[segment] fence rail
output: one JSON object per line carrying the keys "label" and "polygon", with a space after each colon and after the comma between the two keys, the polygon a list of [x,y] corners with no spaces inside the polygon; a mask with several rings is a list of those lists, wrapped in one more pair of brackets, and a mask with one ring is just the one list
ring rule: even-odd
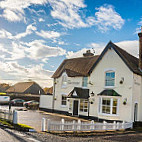
{"label": "fence rail", "polygon": [[47,120],[44,118],[43,117],[42,124],[42,131],[87,131],[104,130],[118,130],[131,128],[133,127],[133,123],[131,122],[122,122],[122,123],[114,121],[113,123],[108,123],[105,121],[102,123],[97,123],[92,120],[91,122],[81,122],[80,120],[76,121],[75,120],[71,121],[65,121],[63,118],[60,122],[58,121],[50,121],[49,119]]}

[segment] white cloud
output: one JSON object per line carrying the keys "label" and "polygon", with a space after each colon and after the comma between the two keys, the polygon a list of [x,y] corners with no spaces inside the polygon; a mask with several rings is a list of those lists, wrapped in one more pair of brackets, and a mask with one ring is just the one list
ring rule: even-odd
{"label": "white cloud", "polygon": [[27,1],[19,0],[4,0],[6,1],[1,1],[0,3],[0,7],[3,11],[2,16],[8,20],[9,21],[14,22],[24,20],[25,12],[24,14],[24,9],[25,9],[32,5],[42,5],[47,3],[47,0],[25,0]]}
{"label": "white cloud", "polygon": [[131,41],[123,41],[115,43],[117,45],[121,48],[123,49],[129,53],[136,57],[138,57],[139,49],[139,41],[138,40],[135,40]]}
{"label": "white cloud", "polygon": [[12,39],[13,38],[12,34],[4,29],[1,29],[0,32],[0,38],[5,38]]}
{"label": "white cloud", "polygon": [[62,35],[58,32],[50,31],[45,31],[41,30],[40,32],[36,32],[36,34],[46,39],[48,38],[49,39],[57,38],[61,36]]}
{"label": "white cloud", "polygon": [[124,22],[124,18],[123,20],[122,17],[117,13],[112,5],[106,5],[102,6],[98,8],[95,8],[99,11],[95,13],[96,19],[95,17],[95,21],[92,22],[95,23],[101,31],[105,32],[106,31],[110,28],[112,27],[113,28],[116,30],[121,29],[125,21]]}
{"label": "white cloud", "polygon": [[36,27],[31,24],[26,27],[26,31],[22,33],[18,33],[17,35],[13,35],[13,34],[3,29],[0,30],[0,38],[11,39],[15,40],[13,39],[19,39],[27,36],[28,35],[32,34],[35,30],[36,32]]}
{"label": "white cloud", "polygon": [[18,35],[14,36],[14,38],[19,39],[23,37],[27,37],[25,36],[29,35],[34,31],[36,31],[36,27],[31,24],[29,25],[28,25],[25,32],[17,34]]}
{"label": "white cloud", "polygon": [[43,18],[39,18],[39,22],[44,22],[45,20]]}
{"label": "white cloud", "polygon": [[[7,78],[5,78],[1,77],[1,83],[2,81],[6,83],[6,82],[10,83],[9,82],[13,84],[14,83],[18,82],[19,81],[28,81],[26,80],[30,79],[34,81],[36,81],[41,85],[45,87],[45,86],[47,87],[48,86],[52,86],[52,79],[50,77],[52,76],[53,72],[54,71],[50,71],[43,68],[44,65],[43,64],[28,66],[30,67],[21,66],[23,65],[17,64],[19,63],[15,61],[11,62],[2,62],[0,61],[1,66],[0,67],[0,71],[1,69],[4,73],[5,72]],[[8,78],[12,78],[11,77],[13,78],[11,80],[7,80]]]}
{"label": "white cloud", "polygon": [[58,19],[60,24],[65,27],[70,28],[74,28],[87,27],[87,25],[82,19],[80,15],[79,11],[81,8],[85,8],[87,6],[85,5],[83,0],[49,0],[49,2],[52,8],[51,12],[51,16],[56,19]]}
{"label": "white cloud", "polygon": [[62,56],[66,54],[66,51],[63,49],[59,47],[53,47],[46,45],[45,46],[45,41],[41,40],[37,40],[27,43],[23,43],[27,46],[29,47],[27,48],[26,49],[26,50],[28,57],[35,60],[42,59],[50,57]]}
{"label": "white cloud", "polygon": [[[69,58],[83,57],[83,53],[85,53],[87,49],[88,50],[92,50],[90,51],[96,55],[100,55],[101,53],[104,49],[106,45],[106,43],[91,43],[86,46],[91,48],[84,48],[76,52],[70,51],[68,51],[66,57]],[[139,42],[136,40],[132,40],[134,41],[123,41],[115,43],[113,44],[115,44],[126,51],[132,55],[136,57],[138,57],[139,49]],[[94,52],[95,50],[95,54]]]}

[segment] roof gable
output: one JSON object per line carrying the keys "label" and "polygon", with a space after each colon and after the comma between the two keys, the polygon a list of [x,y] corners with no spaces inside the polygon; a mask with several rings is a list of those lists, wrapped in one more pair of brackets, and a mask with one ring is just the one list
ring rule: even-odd
{"label": "roof gable", "polygon": [[108,49],[113,48],[114,50],[124,62],[131,71],[139,75],[142,75],[142,73],[139,69],[138,65],[139,61],[139,59],[133,56],[127,52],[116,45],[110,41],[105,48],[95,63],[92,67],[89,72],[90,75],[94,69],[99,62],[103,57],[104,55],[108,50]]}

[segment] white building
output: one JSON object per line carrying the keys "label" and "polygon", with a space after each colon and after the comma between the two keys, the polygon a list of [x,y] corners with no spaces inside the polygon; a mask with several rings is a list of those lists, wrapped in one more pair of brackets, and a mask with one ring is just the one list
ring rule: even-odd
{"label": "white building", "polygon": [[[54,80],[54,88],[52,104],[52,108],[55,112],[66,113],[73,115],[92,118],[95,119],[118,120],[133,121],[142,121],[142,71],[142,33],[139,33],[140,51],[139,55],[140,55],[139,59],[131,55],[111,42],[109,42],[103,51],[100,56],[95,56],[88,51],[83,57],[64,60],[63,62],[56,71],[53,76]],[[48,105],[47,108],[41,101],[41,109],[43,107],[48,109]]]}

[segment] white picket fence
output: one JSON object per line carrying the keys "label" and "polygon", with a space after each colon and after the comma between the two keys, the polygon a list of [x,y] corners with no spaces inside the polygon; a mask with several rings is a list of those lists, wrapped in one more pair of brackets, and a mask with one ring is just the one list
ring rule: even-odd
{"label": "white picket fence", "polygon": [[15,124],[17,124],[17,111],[14,111],[6,109],[4,110],[5,109],[0,109],[0,118],[7,120],[14,123]]}
{"label": "white picket fence", "polygon": [[118,130],[131,128],[133,127],[133,123],[131,122],[122,122],[122,123],[114,121],[113,123],[108,123],[105,121],[102,123],[98,123],[97,121],[97,123],[92,120],[91,122],[81,122],[80,120],[76,121],[75,120],[71,121],[65,121],[63,118],[60,122],[58,121],[50,121],[50,120],[49,118],[46,122],[46,120],[44,117],[42,120],[42,131],[90,131],[101,130],[99,131],[104,130]]}

